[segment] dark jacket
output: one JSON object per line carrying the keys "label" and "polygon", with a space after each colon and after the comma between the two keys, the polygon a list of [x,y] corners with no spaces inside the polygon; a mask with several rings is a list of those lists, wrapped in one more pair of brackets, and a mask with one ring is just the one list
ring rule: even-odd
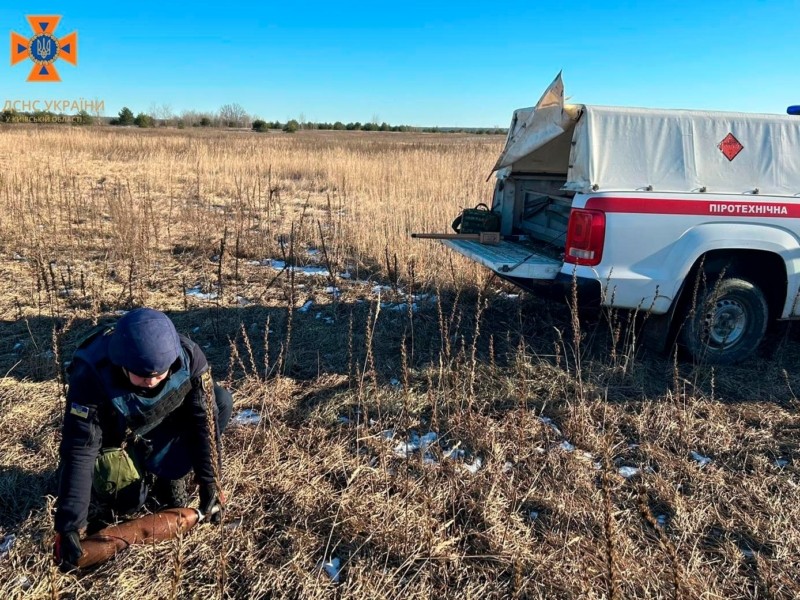
{"label": "dark jacket", "polygon": [[[77,355],[70,366],[69,384],[60,450],[61,474],[55,519],[55,530],[61,532],[79,530],[86,526],[91,493],[94,464],[101,448],[121,446],[130,433],[125,418],[112,405],[107,382],[113,380],[115,387],[130,385],[122,369],[104,359],[92,366]],[[208,370],[207,360],[199,346],[181,334],[181,345],[188,359],[189,374],[191,386],[183,401],[160,427],[180,425],[188,435],[192,448],[192,464],[197,482],[201,484],[214,483],[205,395],[202,388],[201,375]],[[94,356],[104,356],[108,336],[100,335],[91,341],[89,348]]]}

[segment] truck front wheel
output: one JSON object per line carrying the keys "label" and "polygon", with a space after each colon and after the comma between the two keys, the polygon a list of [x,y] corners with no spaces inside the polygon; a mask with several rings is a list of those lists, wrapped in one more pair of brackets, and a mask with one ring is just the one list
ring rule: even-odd
{"label": "truck front wheel", "polygon": [[696,361],[711,364],[732,364],[743,360],[754,352],[762,340],[768,323],[769,311],[765,296],[758,286],[744,279],[733,277],[719,279],[715,284],[699,294],[695,306],[690,308],[681,332],[681,338],[688,351]]}

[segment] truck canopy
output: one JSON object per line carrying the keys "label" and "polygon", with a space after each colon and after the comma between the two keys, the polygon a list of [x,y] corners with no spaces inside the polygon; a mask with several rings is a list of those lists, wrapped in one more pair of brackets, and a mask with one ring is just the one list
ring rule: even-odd
{"label": "truck canopy", "polygon": [[563,85],[560,73],[534,108],[517,109],[514,113],[505,147],[494,168],[501,179],[513,173],[562,175],[566,178],[565,190],[586,193],[594,191],[630,191],[697,192],[792,196],[800,194],[800,118],[793,116],[705,111],[628,108],[565,104]]}

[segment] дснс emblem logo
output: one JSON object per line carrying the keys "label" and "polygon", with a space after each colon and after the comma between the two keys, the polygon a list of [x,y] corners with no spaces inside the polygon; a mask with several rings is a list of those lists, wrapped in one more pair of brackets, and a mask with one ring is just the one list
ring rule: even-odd
{"label": "\u0434\u0441\u043d\u0441 emblem logo", "polygon": [[61,18],[60,16],[29,16],[26,17],[34,33],[32,37],[27,38],[15,32],[11,32],[11,66],[15,65],[27,58],[35,63],[26,81],[43,82],[56,82],[62,81],[54,64],[59,58],[73,65],[77,65],[77,32],[75,31],[60,39],[55,37],[54,32]]}

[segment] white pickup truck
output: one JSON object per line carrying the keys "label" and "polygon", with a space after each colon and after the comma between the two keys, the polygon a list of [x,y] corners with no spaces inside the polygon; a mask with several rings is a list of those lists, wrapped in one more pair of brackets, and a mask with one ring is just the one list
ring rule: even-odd
{"label": "white pickup truck", "polygon": [[677,339],[697,361],[720,364],[739,362],[758,348],[770,319],[800,318],[800,117],[700,111],[604,107],[565,103],[560,73],[534,108],[515,110],[504,150],[495,167],[497,180],[491,209],[500,215],[502,242],[490,246],[470,240],[450,239],[443,243],[525,289],[535,291],[558,290],[563,297],[577,283],[579,302],[649,312],[665,326],[663,341]]}

